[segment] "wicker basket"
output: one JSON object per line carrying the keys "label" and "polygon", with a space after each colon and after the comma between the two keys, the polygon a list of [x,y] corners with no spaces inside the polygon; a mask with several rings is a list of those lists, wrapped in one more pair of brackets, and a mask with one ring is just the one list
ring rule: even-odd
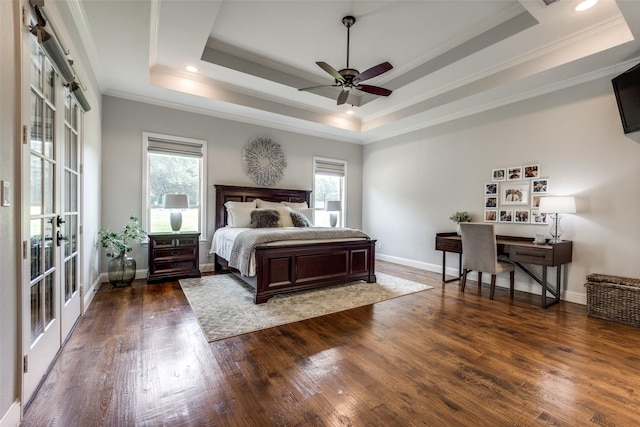
{"label": "wicker basket", "polygon": [[587,289],[587,311],[589,316],[600,318],[633,326],[640,327],[640,279],[635,279],[623,277],[598,274],[589,274],[585,286]]}

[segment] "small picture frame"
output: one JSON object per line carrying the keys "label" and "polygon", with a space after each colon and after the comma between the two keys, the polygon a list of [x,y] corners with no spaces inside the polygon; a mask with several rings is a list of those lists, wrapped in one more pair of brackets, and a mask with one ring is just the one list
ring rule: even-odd
{"label": "small picture frame", "polygon": [[535,179],[531,181],[532,183],[532,194],[547,194],[548,192],[548,179]]}
{"label": "small picture frame", "polygon": [[506,184],[501,186],[500,205],[529,205],[529,186],[525,184]]}
{"label": "small picture frame", "polygon": [[493,182],[504,181],[506,180],[506,170],[505,168],[501,168],[499,169],[493,169],[492,172],[492,180]]}
{"label": "small picture frame", "polygon": [[484,221],[487,222],[497,222],[498,216],[498,211],[496,210],[485,210],[484,213]]}
{"label": "small picture frame", "polygon": [[541,213],[538,209],[532,209],[530,215],[531,219],[530,220],[532,224],[548,224],[549,222],[549,215],[545,213]]}
{"label": "small picture frame", "polygon": [[527,165],[529,166],[524,166],[524,179],[532,179],[539,178],[540,176],[540,165]]}
{"label": "small picture frame", "polygon": [[494,183],[486,183],[485,186],[485,195],[497,195],[498,193],[498,184]]}
{"label": "small picture frame", "polygon": [[507,181],[518,181],[523,179],[523,170],[522,166],[519,166],[515,167],[511,167],[507,168]]}
{"label": "small picture frame", "polygon": [[485,196],[484,207],[487,208],[497,208],[498,204],[498,199],[497,195],[493,196]]}
{"label": "small picture frame", "polygon": [[505,223],[509,223],[513,222],[513,210],[507,209],[503,209],[499,210],[499,222]]}
{"label": "small picture frame", "polygon": [[516,209],[514,213],[514,222],[517,223],[527,223],[527,225],[530,221],[530,212],[527,208],[526,210]]}
{"label": "small picture frame", "polygon": [[533,194],[532,193],[531,200],[531,207],[532,209],[536,209],[539,208],[540,200],[543,195]]}

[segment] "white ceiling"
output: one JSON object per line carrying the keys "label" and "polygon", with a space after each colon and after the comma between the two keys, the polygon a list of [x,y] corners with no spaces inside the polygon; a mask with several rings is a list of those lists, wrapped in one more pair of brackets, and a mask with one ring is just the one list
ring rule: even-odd
{"label": "white ceiling", "polygon": [[[401,134],[593,79],[618,73],[636,64],[640,51],[640,0],[602,0],[592,9],[580,13],[573,10],[579,1],[561,0],[548,6],[541,0],[307,1],[67,0],[102,93],[216,116],[358,143],[366,143]],[[336,106],[339,89],[327,88],[302,93],[298,88],[333,83],[333,78],[314,63],[323,60],[338,70],[346,67],[347,31],[341,21],[345,15],[353,15],[357,21],[351,29],[350,66],[361,71],[388,60],[394,69],[366,82],[394,90],[390,97],[351,96],[346,105]],[[194,64],[200,71],[192,74],[184,68]],[[354,115],[345,114],[353,103]]]}

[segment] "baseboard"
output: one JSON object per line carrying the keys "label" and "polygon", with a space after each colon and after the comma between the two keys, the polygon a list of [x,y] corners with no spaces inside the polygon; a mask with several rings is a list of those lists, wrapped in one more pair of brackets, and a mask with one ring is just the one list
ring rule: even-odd
{"label": "baseboard", "polygon": [[212,261],[211,263],[200,264],[200,271],[203,273],[214,272],[215,270],[215,265]]}
{"label": "baseboard", "polygon": [[[413,260],[391,256],[383,254],[375,254],[377,259],[424,270],[441,274],[442,272],[442,265],[421,262]],[[540,295],[541,291],[540,286],[531,280],[525,282],[516,280],[520,274],[516,273],[515,289],[519,291],[530,293],[536,295]],[[561,296],[562,300],[583,305],[586,305],[586,294],[577,292],[564,290]],[[503,276],[498,276],[496,282],[496,286],[509,288],[509,279]],[[446,275],[454,277],[458,276],[458,268],[456,263],[456,267],[446,267]],[[473,272],[468,276],[468,280],[477,281],[477,272]],[[490,283],[490,274],[483,274],[483,283]],[[524,275],[520,277],[529,278]]]}
{"label": "baseboard", "polygon": [[99,288],[102,282],[102,275],[99,275],[93,283],[84,293],[84,313],[87,310],[94,298],[95,294]]}
{"label": "baseboard", "polygon": [[[412,267],[428,271],[434,272],[441,273],[442,269],[442,265],[431,264],[403,258],[401,258],[383,254],[376,254],[376,259],[393,263]],[[447,268],[447,270],[451,270],[451,275],[457,275],[457,270]]]}
{"label": "baseboard", "polygon": [[21,404],[19,400],[15,400],[12,404],[9,409],[0,420],[0,427],[18,427],[21,423]]}

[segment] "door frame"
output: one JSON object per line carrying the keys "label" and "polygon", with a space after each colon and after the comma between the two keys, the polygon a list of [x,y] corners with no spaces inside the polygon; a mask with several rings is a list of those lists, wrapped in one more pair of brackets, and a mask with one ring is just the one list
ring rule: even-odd
{"label": "door frame", "polygon": [[[82,279],[82,221],[83,203],[82,205],[84,138],[84,116],[80,108],[78,112],[78,129],[77,158],[78,175],[76,195],[77,199],[77,269],[77,296],[79,308],[78,316],[72,320],[65,320],[67,324],[63,325],[62,312],[65,304],[64,287],[64,246],[58,246],[56,237],[57,227],[52,226],[55,285],[53,306],[55,320],[48,327],[56,327],[58,332],[47,335],[45,344],[51,347],[47,356],[49,360],[41,363],[41,369],[45,364],[44,375],[38,378],[30,378],[25,366],[32,352],[31,331],[31,305],[30,286],[31,280],[30,251],[31,203],[30,196],[31,146],[30,141],[31,113],[31,72],[32,53],[31,44],[33,35],[29,31],[28,23],[33,15],[28,1],[19,1],[24,13],[16,43],[19,43],[18,105],[20,125],[19,134],[22,140],[18,142],[20,149],[20,194],[19,201],[20,209],[21,265],[18,276],[19,326],[18,344],[21,351],[22,363],[19,364],[21,411],[35,395],[80,316],[84,313],[84,287]],[[62,79],[58,74],[55,87],[54,154],[55,165],[53,210],[60,216],[64,213],[64,191],[65,115],[65,92]],[[33,369],[29,369],[33,375]]]}

